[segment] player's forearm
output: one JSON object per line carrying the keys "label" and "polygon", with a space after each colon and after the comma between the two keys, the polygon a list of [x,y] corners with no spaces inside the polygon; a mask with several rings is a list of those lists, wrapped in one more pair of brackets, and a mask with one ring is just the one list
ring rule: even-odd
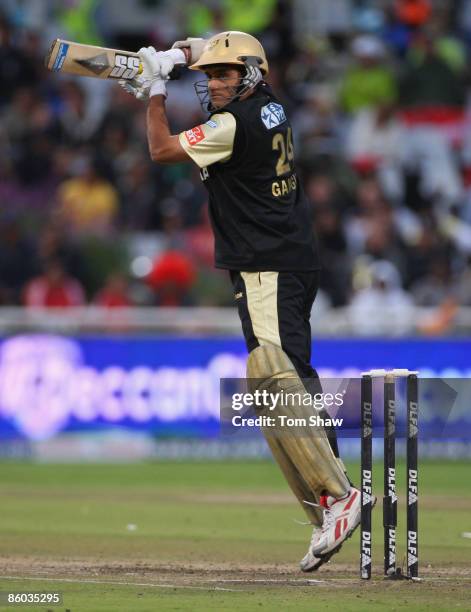
{"label": "player's forearm", "polygon": [[147,111],[147,133],[150,156],[152,160],[161,163],[169,163],[183,161],[188,161],[188,156],[182,148],[178,137],[171,134],[165,110],[165,97],[162,95],[151,96]]}

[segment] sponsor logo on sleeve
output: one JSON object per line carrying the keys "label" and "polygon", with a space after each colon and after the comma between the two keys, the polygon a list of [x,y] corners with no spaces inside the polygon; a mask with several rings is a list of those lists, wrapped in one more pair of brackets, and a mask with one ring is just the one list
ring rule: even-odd
{"label": "sponsor logo on sleeve", "polygon": [[272,102],[261,108],[261,118],[266,128],[270,129],[281,124],[286,121],[286,116],[282,105]]}
{"label": "sponsor logo on sleeve", "polygon": [[205,138],[204,130],[203,132],[202,126],[197,126],[193,128],[184,132],[187,140],[190,146],[193,146]]}
{"label": "sponsor logo on sleeve", "polygon": [[217,122],[211,119],[207,121],[206,124],[207,125],[212,128],[216,128],[218,126]]}

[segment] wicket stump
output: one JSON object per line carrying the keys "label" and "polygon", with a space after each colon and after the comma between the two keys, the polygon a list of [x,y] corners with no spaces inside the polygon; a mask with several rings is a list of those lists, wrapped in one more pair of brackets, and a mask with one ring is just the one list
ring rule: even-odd
{"label": "wicket stump", "polygon": [[[373,494],[372,489],[373,478],[372,467],[373,408],[373,378],[380,377],[384,378],[384,444],[383,467],[384,482],[383,505],[384,555],[384,576],[388,578],[401,578],[418,579],[418,398],[418,385],[417,372],[401,369],[391,371],[373,370],[362,374],[361,385],[361,528],[360,573],[362,579],[370,579],[372,568],[372,537],[371,518]],[[395,395],[396,379],[407,377],[406,403],[407,407],[407,573],[402,575],[401,568],[397,568],[396,561],[397,493],[396,488],[396,459],[395,454],[396,432],[396,400]]]}

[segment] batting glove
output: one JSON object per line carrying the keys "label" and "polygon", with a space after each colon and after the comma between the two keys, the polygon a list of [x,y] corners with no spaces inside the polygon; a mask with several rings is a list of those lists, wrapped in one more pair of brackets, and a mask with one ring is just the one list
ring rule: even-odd
{"label": "batting glove", "polygon": [[174,68],[176,64],[186,64],[186,58],[184,52],[180,49],[173,49],[162,52],[158,52],[152,47],[143,47],[138,52],[144,67],[143,73],[145,77],[168,79],[170,74]]}
{"label": "batting glove", "polygon": [[[149,98],[151,88],[153,83],[151,79],[145,78],[141,76],[131,80],[119,80],[118,82],[121,87],[128,93],[134,96],[139,100],[143,101],[147,101]],[[163,87],[161,93],[164,95],[166,95],[165,81],[161,81]]]}
{"label": "batting glove", "polygon": [[167,95],[166,88],[166,81],[176,64],[186,64],[186,57],[184,52],[180,49],[173,49],[163,52],[158,52],[152,47],[143,47],[138,52],[143,65],[143,73],[139,76],[132,80],[120,80],[119,83],[124,90],[140,100],[147,101],[152,95]]}
{"label": "batting glove", "polygon": [[188,63],[193,63],[199,60],[202,53],[207,42],[207,40],[202,38],[192,38],[190,37],[185,40],[181,41],[177,41],[172,45],[172,49],[181,49],[188,52],[188,55],[185,53]]}

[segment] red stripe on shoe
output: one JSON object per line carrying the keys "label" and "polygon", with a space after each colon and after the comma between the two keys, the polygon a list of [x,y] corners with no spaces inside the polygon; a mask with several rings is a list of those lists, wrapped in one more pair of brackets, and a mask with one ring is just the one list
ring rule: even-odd
{"label": "red stripe on shoe", "polygon": [[341,534],[341,530],[342,522],[341,520],[337,520],[335,530],[335,538],[336,540],[340,538]]}
{"label": "red stripe on shoe", "polygon": [[352,505],[358,494],[358,492],[356,489],[352,495],[351,495],[350,499],[344,508],[344,511],[349,510]]}

